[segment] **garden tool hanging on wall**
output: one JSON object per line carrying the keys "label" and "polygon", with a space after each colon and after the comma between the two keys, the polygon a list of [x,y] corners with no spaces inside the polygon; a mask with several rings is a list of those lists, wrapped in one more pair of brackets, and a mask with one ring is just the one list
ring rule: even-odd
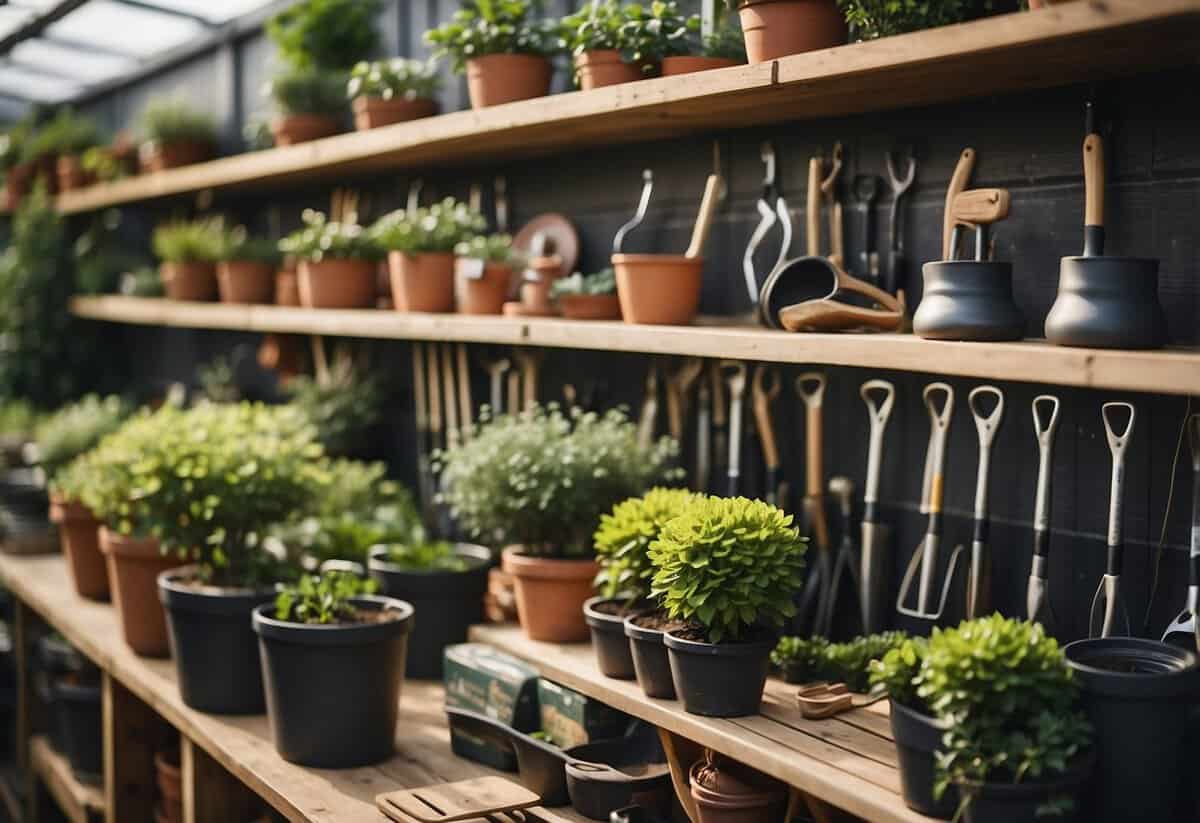
{"label": "garden tool hanging on wall", "polygon": [[489,403],[492,414],[497,415],[505,411],[504,404],[505,376],[511,366],[511,360],[507,358],[484,359],[483,364],[489,376]]}
{"label": "garden tool hanging on wall", "polygon": [[457,383],[454,367],[454,357],[451,345],[447,344],[432,344],[440,353],[440,357],[442,373],[441,380],[444,397],[444,414],[447,448],[455,448],[460,444],[459,410],[457,394]]}
{"label": "garden tool hanging on wall", "polygon": [[711,395],[706,367],[699,380],[697,391],[696,448],[692,488],[698,491],[706,491],[710,488],[712,465],[712,424]]}
{"label": "garden tool hanging on wall", "polygon": [[833,568],[830,542],[824,502],[823,429],[823,400],[826,384],[825,375],[816,371],[800,374],[795,383],[797,393],[805,405],[806,489],[803,505],[805,528],[817,550],[816,560],[810,571],[798,608],[797,620],[802,632],[828,637],[830,625]]}
{"label": "garden tool hanging on wall", "polygon": [[414,390],[417,468],[419,500],[424,523],[432,523],[434,518],[433,503],[435,490],[430,461],[430,454],[434,447],[430,441],[431,437],[425,366],[425,343],[415,342],[411,344]]}
{"label": "garden tool hanging on wall", "polygon": [[777,368],[760,364],[755,371],[752,389],[752,399],[755,418],[763,453],[765,469],[765,480],[764,499],[770,504],[785,507],[787,494],[779,475],[781,462],[772,416],[771,407],[781,390],[781,377]]}
{"label": "garden tool hanging on wall", "polygon": [[901,222],[901,205],[902,199],[913,185],[917,167],[916,159],[910,151],[907,155],[905,175],[901,177],[897,172],[893,155],[890,151],[885,154],[888,177],[892,198],[889,214],[888,250],[883,266],[882,288],[891,295],[900,295],[907,286],[907,261],[904,250],[904,243]]}
{"label": "garden tool hanging on wall", "polygon": [[[1053,446],[1058,422],[1060,404],[1057,396],[1041,395],[1032,401],[1032,413],[1039,450],[1039,459],[1034,518],[1034,543],[1026,597],[1026,615],[1028,619],[1040,622],[1052,630],[1054,621],[1047,586],[1050,527]],[[1048,419],[1043,411],[1043,407],[1049,407]]]}
{"label": "garden tool hanging on wall", "polygon": [[[883,630],[886,622],[886,592],[890,576],[891,544],[891,528],[879,519],[878,496],[883,450],[883,439],[894,403],[895,391],[893,384],[883,380],[870,380],[861,385],[860,394],[867,407],[870,421],[870,433],[867,471],[864,489],[864,508],[861,529],[860,601],[864,633],[875,633]],[[877,393],[882,393],[882,399],[877,399]]]}
{"label": "garden tool hanging on wall", "polygon": [[859,549],[856,545],[852,523],[853,517],[853,497],[855,490],[854,481],[848,477],[840,476],[829,479],[828,492],[837,500],[841,519],[841,539],[833,563],[833,572],[830,586],[831,592],[826,606],[828,613],[823,620],[830,633],[833,629],[833,618],[837,611],[837,604],[847,577],[851,584],[851,592],[857,599],[861,592],[860,565],[861,555]]}
{"label": "garden tool hanging on wall", "polygon": [[755,254],[776,223],[780,226],[780,246],[777,258],[768,273],[778,267],[787,257],[790,250],[793,228],[789,209],[777,179],[777,164],[774,146],[770,141],[763,141],[760,151],[766,170],[762,185],[762,192],[755,206],[760,219],[751,235],[742,259],[742,267],[751,306],[757,308],[761,288],[754,262]]}
{"label": "garden tool hanging on wall", "polygon": [[[1106,545],[1106,569],[1094,596],[1089,620],[1091,637],[1110,637],[1120,629],[1119,622],[1123,622],[1124,635],[1131,634],[1129,617],[1120,589],[1120,579],[1123,563],[1123,494],[1125,470],[1125,454],[1134,429],[1136,410],[1132,404],[1123,402],[1109,402],[1102,405],[1102,416],[1112,460],[1109,515]],[[1112,414],[1120,410],[1128,411],[1128,421],[1122,433],[1116,433]]]}
{"label": "garden tool hanging on wall", "polygon": [[[1004,394],[995,386],[980,386],[969,392],[968,403],[977,431],[979,442],[979,450],[972,540],[968,578],[965,616],[970,619],[982,616],[990,609],[991,563],[989,544],[989,526],[988,493],[991,450],[996,433],[1003,420],[1004,406]],[[990,413],[985,413],[982,403],[985,397],[992,397],[996,403]]]}
{"label": "garden tool hanging on wall", "polygon": [[[704,361],[699,358],[684,358],[681,364],[667,376],[665,393],[667,409],[668,430],[672,438],[680,445],[681,453],[686,440],[688,412],[692,387],[702,375],[704,368]],[[695,482],[695,472],[690,478]],[[685,459],[681,457],[681,463],[686,463]]]}
{"label": "garden tool hanging on wall", "polygon": [[744,403],[746,384],[746,365],[740,361],[724,361],[720,367],[728,386],[729,394],[729,412],[728,457],[726,468],[727,487],[725,495],[733,497],[740,494],[740,474]]}
{"label": "garden tool hanging on wall", "polygon": [[659,400],[660,368],[656,359],[651,358],[648,365],[644,386],[643,396],[638,425],[638,442],[643,449],[649,448],[655,437],[659,412]]}
{"label": "garden tool hanging on wall", "polygon": [[720,361],[710,361],[708,372],[708,383],[711,394],[712,455],[712,476],[709,484],[701,489],[707,491],[714,489],[716,483],[726,474],[728,461],[728,434],[727,430],[728,414],[725,385]]}
{"label": "garden tool hanging on wall", "polygon": [[1177,644],[1195,650],[1200,650],[1200,620],[1197,615],[1200,610],[1200,414],[1192,414],[1186,422],[1192,462],[1193,498],[1189,559],[1189,581],[1186,604],[1183,610],[1167,628],[1163,636],[1163,641]]}

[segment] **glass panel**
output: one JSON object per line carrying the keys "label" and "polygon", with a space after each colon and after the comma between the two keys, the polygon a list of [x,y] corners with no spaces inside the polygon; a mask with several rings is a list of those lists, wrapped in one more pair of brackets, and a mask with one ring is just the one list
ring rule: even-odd
{"label": "glass panel", "polygon": [[70,80],[52,77],[12,65],[0,66],[0,93],[6,93],[28,99],[49,102],[56,102],[78,93],[83,89],[80,85]]}
{"label": "glass panel", "polygon": [[58,36],[82,43],[94,43],[127,53],[148,57],[184,44],[204,31],[203,25],[191,19],[119,4],[110,0],[92,0],[46,29],[51,36]]}
{"label": "glass panel", "polygon": [[97,82],[107,80],[137,68],[137,62],[131,59],[88,51],[36,38],[21,42],[9,52],[12,60],[26,68],[43,68],[52,75],[69,75],[85,82]]}
{"label": "glass panel", "polygon": [[268,4],[272,0],[225,0],[216,4],[210,0],[147,0],[152,4],[161,8],[174,10],[206,19],[213,23],[223,23]]}

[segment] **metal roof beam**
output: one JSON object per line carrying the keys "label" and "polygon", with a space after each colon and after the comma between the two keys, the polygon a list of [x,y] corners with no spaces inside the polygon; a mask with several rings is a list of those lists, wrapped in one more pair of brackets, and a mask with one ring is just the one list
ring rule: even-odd
{"label": "metal roof beam", "polygon": [[207,28],[213,28],[217,26],[211,20],[201,15],[175,8],[159,5],[148,0],[112,0],[116,3],[134,8],[166,14],[190,20],[200,24]]}
{"label": "metal roof beam", "polygon": [[67,37],[47,32],[43,32],[36,38],[52,44],[83,51],[88,51],[103,56],[123,58],[136,62],[140,60],[140,55],[127,51],[122,50],[106,45]]}
{"label": "metal roof beam", "polygon": [[16,45],[22,41],[40,35],[43,30],[63,17],[85,4],[89,0],[61,0],[59,2],[0,40],[0,55],[6,54]]}

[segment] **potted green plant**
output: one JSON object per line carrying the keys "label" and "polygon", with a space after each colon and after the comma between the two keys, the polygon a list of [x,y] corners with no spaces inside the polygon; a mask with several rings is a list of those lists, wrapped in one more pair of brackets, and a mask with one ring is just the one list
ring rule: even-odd
{"label": "potted green plant", "polygon": [[458,245],[482,233],[487,225],[482,215],[452,198],[445,198],[441,202],[411,211],[400,210],[384,215],[371,227],[371,235],[379,247],[387,252],[388,264],[394,309],[403,312],[453,312],[455,307],[455,250]]}
{"label": "potted green plant", "polygon": [[764,62],[799,53],[836,46],[846,42],[847,24],[837,0],[726,0],[738,10],[748,58],[751,64]]}
{"label": "potted green plant", "polygon": [[550,286],[549,295],[555,302],[562,316],[569,319],[586,320],[621,320],[620,302],[617,295],[615,273],[611,267],[585,275],[579,272],[557,280]]}
{"label": "potted green plant", "polygon": [[931,0],[927,2],[891,2],[887,0],[836,0],[849,25],[851,38],[855,40],[869,40],[958,23],[1017,9],[1015,0]]}
{"label": "potted green plant", "polygon": [[347,70],[370,54],[378,44],[375,20],[381,8],[379,0],[302,0],[289,5],[267,21],[266,30],[284,63],[300,68],[314,67]]}
{"label": "potted green plant", "polygon": [[253,304],[274,302],[276,270],[281,259],[277,241],[250,235],[244,226],[237,226],[225,231],[217,257],[216,275],[220,301],[228,303]]}
{"label": "potted green plant", "polygon": [[467,314],[501,314],[506,300],[511,290],[515,271],[521,268],[524,261],[513,248],[511,235],[505,234],[487,235],[477,235],[456,245],[456,290],[458,298],[458,311]]}
{"label": "potted green plant", "polygon": [[852,691],[865,694],[869,689],[870,663],[881,658],[889,651],[907,640],[906,633],[895,631],[856,637],[847,642],[833,643],[820,636],[806,637],[786,636],[781,638],[771,654],[771,662],[786,682],[802,684],[818,681],[842,682]]}
{"label": "potted green plant", "polygon": [[299,260],[298,282],[301,305],[310,308],[374,308],[376,296],[376,270],[381,252],[374,240],[362,227],[352,223],[329,221],[324,213],[306,208],[302,215],[303,227],[280,240],[279,249],[285,254],[293,255]]}
{"label": "potted green plant", "polygon": [[679,446],[666,437],[647,447],[639,445],[636,427],[620,409],[603,415],[538,407],[519,416],[483,416],[469,438],[436,456],[446,503],[462,529],[485,544],[504,546],[502,568],[514,577],[518,615],[525,633],[533,639],[557,642],[578,642],[589,636],[581,607],[591,594],[598,567],[591,555],[591,536],[601,516],[617,502],[645,491],[656,483],[677,479],[680,472],[670,466]]}
{"label": "potted green plant", "polygon": [[672,55],[664,57],[661,64],[663,76],[675,76],[714,69],[731,67],[745,64],[747,60],[744,36],[740,29],[724,20],[719,22],[713,31],[701,38],[698,50],[700,54]]}
{"label": "potted green plant", "polygon": [[[653,14],[638,4],[623,5],[619,0],[608,0],[604,3],[586,4],[560,21],[561,45],[573,58],[576,82],[585,90],[639,80],[657,70],[657,60],[651,49],[642,49],[637,60],[632,59],[633,52],[655,40],[645,25]],[[657,39],[666,42],[674,32],[673,28],[656,31]],[[656,3],[656,6],[676,4]]]}
{"label": "potted green plant", "polygon": [[80,165],[85,177],[93,181],[109,182],[123,178],[135,173],[137,168],[137,148],[126,134],[119,132],[108,146],[93,146],[83,151],[80,157]]}
{"label": "potted green plant", "polygon": [[253,629],[259,635],[268,713],[276,748],[284,760],[315,768],[345,768],[367,765],[387,759],[393,752],[408,640],[414,608],[401,600],[367,594],[375,583],[333,570],[318,577],[304,575],[297,585],[283,589],[273,603],[257,607],[253,614]]}
{"label": "potted green plant", "polygon": [[671,617],[685,624],[665,634],[674,686],[687,712],[709,716],[730,717],[757,713],[767,674],[769,656],[776,643],[775,633],[795,611],[793,597],[801,589],[807,543],[792,524],[792,517],[769,503],[743,498],[710,497],[690,504],[682,514],[666,522],[648,551],[655,570],[650,591]]}
{"label": "potted green plant", "polygon": [[425,41],[434,48],[434,58],[450,57],[455,73],[466,73],[471,107],[477,108],[545,96],[549,93],[553,68],[549,58],[557,53],[557,39],[554,22],[535,19],[541,5],[535,0],[465,0],[450,22],[425,33]]}
{"label": "potted green plant", "polygon": [[355,129],[362,131],[435,115],[438,111],[435,95],[442,85],[434,61],[422,61],[403,58],[393,58],[388,60],[357,63],[352,69],[347,88],[354,116]]}
{"label": "potted green plant", "polygon": [[140,119],[145,138],[139,152],[142,171],[155,172],[206,161],[213,156],[217,142],[216,129],[213,119],[207,114],[193,110],[186,101],[159,98],[151,101],[142,112]]}
{"label": "potted green plant", "polygon": [[275,103],[278,113],[269,123],[275,146],[287,146],[327,137],[340,132],[347,105],[345,96],[346,78],[342,72],[312,67],[289,67],[276,74],[267,85],[267,93]]}
{"label": "potted green plant", "polygon": [[380,420],[384,398],[383,387],[379,379],[355,367],[352,358],[334,355],[328,371],[320,379],[298,376],[288,381],[285,390],[290,403],[300,409],[317,429],[317,437],[329,455],[337,457],[354,456],[369,448],[371,427]]}
{"label": "potted green plant", "polygon": [[18,208],[21,199],[28,192],[32,176],[32,168],[22,162],[24,142],[28,139],[31,126],[27,121],[20,121],[0,136],[0,167],[4,175],[4,205],[7,210],[14,211]]}
{"label": "potted green plant", "polygon": [[30,143],[43,158],[46,165],[53,162],[55,179],[58,191],[66,191],[87,185],[91,182],[81,164],[81,155],[89,149],[98,145],[100,141],[99,127],[94,120],[76,115],[69,107],[63,107],[38,133],[34,141]]}
{"label": "potted green plant", "polygon": [[220,258],[225,240],[225,227],[222,218],[214,217],[190,221],[174,220],[156,226],[152,236],[152,248],[160,263],[159,272],[168,298],[176,300],[209,301],[217,297],[216,261]]}
{"label": "potted green plant", "polygon": [[667,617],[648,600],[653,569],[648,556],[648,548],[665,522],[680,514],[698,496],[686,489],[654,488],[641,497],[626,499],[602,516],[593,538],[593,544],[600,570],[595,582],[599,595],[584,602],[584,617],[590,629],[599,667],[606,676],[626,679],[637,678],[645,693],[652,697],[674,697],[661,625]]}

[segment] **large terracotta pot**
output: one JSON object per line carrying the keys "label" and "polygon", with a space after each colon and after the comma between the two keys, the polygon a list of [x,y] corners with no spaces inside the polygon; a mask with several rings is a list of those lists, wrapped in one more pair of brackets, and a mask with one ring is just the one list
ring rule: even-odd
{"label": "large terracotta pot", "polygon": [[51,495],[49,513],[51,521],[57,524],[62,550],[68,561],[68,567],[77,593],[83,597],[96,600],[107,601],[110,596],[109,582],[104,557],[99,548],[99,522],[88,508],[80,503],[66,500],[58,495]]}
{"label": "large terracotta pot", "polygon": [[469,98],[473,109],[549,95],[552,67],[550,61],[541,56],[522,54],[490,54],[466,60]]}
{"label": "large terracotta pot", "polygon": [[169,657],[169,646],[165,614],[159,598],[157,580],[159,573],[183,564],[183,560],[173,554],[165,556],[161,554],[158,540],[154,538],[140,538],[123,535],[101,526],[99,533],[100,550],[105,554],[116,609],[126,643],[139,655],[154,657]]}
{"label": "large terracotta pot", "polygon": [[358,96],[352,101],[355,129],[361,131],[432,116],[438,113],[438,105],[434,100],[420,98],[416,99],[397,98],[387,99],[376,97]]}
{"label": "large terracotta pot", "polygon": [[674,76],[715,69],[734,67],[743,64],[738,61],[726,58],[721,58],[697,56],[674,56],[663,58],[661,65],[661,72],[663,76]]}
{"label": "large terracotta pot", "polygon": [[847,23],[835,0],[742,0],[738,7],[749,63],[760,63],[790,55],[845,44],[847,36]]}
{"label": "large terracotta pot", "polygon": [[388,265],[394,310],[405,312],[453,312],[455,308],[454,282],[455,258],[452,252],[429,252],[411,255],[392,250],[388,257]]}
{"label": "large terracotta pot", "polygon": [[302,114],[293,114],[272,118],[270,125],[276,146],[287,146],[319,139],[337,134],[340,129],[338,118],[326,115]]}
{"label": "large terracotta pot", "polygon": [[57,175],[59,191],[68,191],[85,187],[95,182],[94,176],[84,170],[79,155],[60,155],[57,161]]}
{"label": "large terracotta pot", "polygon": [[490,315],[502,314],[504,304],[508,294],[513,273],[511,267],[506,264],[488,263],[485,267],[482,277],[474,278],[458,275],[458,311],[465,314]]}
{"label": "large terracotta pot", "polygon": [[655,254],[614,254],[612,258],[622,316],[626,323],[684,325],[691,323],[698,310],[701,292],[703,259],[677,255]]}
{"label": "large terracotta pot", "polygon": [[575,57],[574,63],[581,88],[586,90],[636,81],[644,78],[645,75],[639,66],[625,62],[618,50],[596,50],[585,52]]}
{"label": "large terracotta pot", "polygon": [[189,140],[163,144],[149,142],[142,145],[139,151],[139,159],[143,172],[156,172],[207,161],[213,156],[214,148],[209,142]]}
{"label": "large terracotta pot", "polygon": [[373,261],[346,259],[332,259],[319,261],[301,261],[298,272],[300,301],[302,306],[313,308],[374,308],[376,295],[376,283],[375,279],[376,265]]}
{"label": "large terracotta pot", "polygon": [[593,582],[600,566],[592,559],[565,559],[545,558],[523,554],[520,547],[510,546],[502,552],[502,569],[513,576],[519,621],[527,636],[534,640],[561,643],[586,641],[591,636],[583,612],[583,605],[593,594]]}
{"label": "large terracotta pot", "polygon": [[274,301],[276,269],[272,263],[246,260],[231,260],[219,262],[216,272],[221,302],[244,304],[268,304]]}
{"label": "large terracotta pot", "polygon": [[217,297],[217,284],[215,267],[212,263],[198,262],[177,263],[165,262],[160,265],[160,276],[168,299],[186,301],[211,301]]}

